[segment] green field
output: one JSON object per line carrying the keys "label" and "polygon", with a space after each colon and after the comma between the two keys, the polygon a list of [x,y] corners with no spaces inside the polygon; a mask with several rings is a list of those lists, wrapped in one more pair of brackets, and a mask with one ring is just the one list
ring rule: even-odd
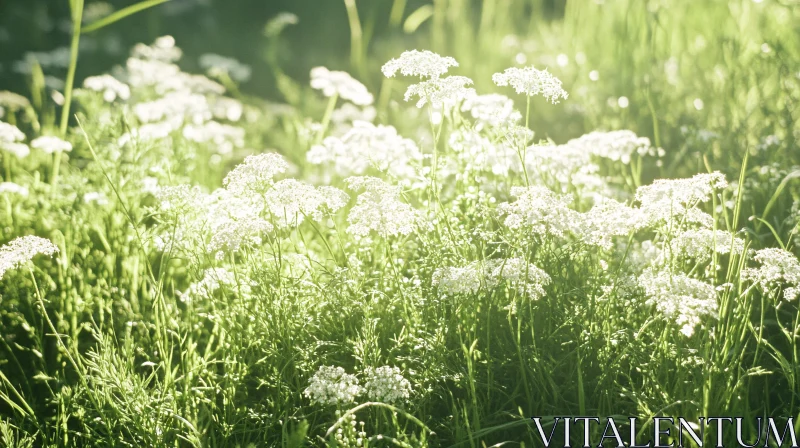
{"label": "green field", "polygon": [[[741,418],[743,423],[701,433],[702,446],[782,446],[756,418],[770,418],[800,434],[800,104],[800,3],[796,0],[148,0],[8,0],[0,6],[0,447],[287,447],[314,446],[487,447],[544,445],[532,416],[554,429],[558,417],[599,417],[587,434],[600,441],[610,417],[628,434],[627,418],[681,417],[699,429],[707,416]],[[577,427],[570,443],[556,429],[554,446],[582,446],[583,427]],[[638,428],[644,442],[653,434],[652,423]],[[662,443],[678,442],[678,425]]]}

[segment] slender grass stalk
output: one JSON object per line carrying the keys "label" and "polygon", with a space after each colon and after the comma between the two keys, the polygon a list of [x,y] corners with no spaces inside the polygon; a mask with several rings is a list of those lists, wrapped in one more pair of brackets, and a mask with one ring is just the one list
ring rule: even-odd
{"label": "slender grass stalk", "polygon": [[344,0],[345,5],[347,12],[348,21],[350,26],[351,44],[350,54],[351,64],[362,78],[365,72],[364,61],[364,53],[366,49],[363,40],[363,33],[356,3],[356,0]]}

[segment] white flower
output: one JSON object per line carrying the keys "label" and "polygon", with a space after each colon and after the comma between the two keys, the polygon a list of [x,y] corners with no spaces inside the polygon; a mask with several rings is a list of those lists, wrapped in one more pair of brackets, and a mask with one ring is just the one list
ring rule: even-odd
{"label": "white flower", "polygon": [[462,105],[461,110],[467,112],[475,119],[479,126],[498,127],[515,124],[521,120],[522,116],[514,107],[513,100],[504,95],[496,94],[490,94],[486,95],[478,95],[466,98]]}
{"label": "white flower", "polygon": [[306,155],[308,161],[313,164],[331,164],[339,175],[363,174],[371,167],[402,178],[412,178],[415,174],[415,168],[421,164],[423,155],[413,140],[407,139],[399,135],[393,126],[375,125],[368,122],[356,121],[351,129],[341,137],[326,137],[320,145],[314,145]]}
{"label": "white flower", "polygon": [[524,228],[537,235],[550,235],[561,237],[576,224],[579,215],[573,210],[569,209],[568,204],[572,201],[569,195],[560,197],[545,187],[539,186],[529,187],[512,187],[511,192],[512,196],[517,196],[517,200],[511,203],[504,203],[497,206],[501,213],[507,215],[504,224],[511,229]]}
{"label": "white flower", "polygon": [[220,123],[213,121],[209,121],[199,125],[194,125],[190,124],[184,127],[183,132],[183,136],[188,140],[198,143],[209,143],[215,146],[218,153],[223,155],[231,153],[234,148],[240,148],[244,146],[245,129]]}
{"label": "white flower", "polygon": [[99,76],[92,76],[85,79],[83,85],[87,89],[102,93],[103,97],[106,102],[112,102],[116,99],[127,100],[130,98],[130,87],[126,84],[121,82],[112,76],[110,75],[101,75]]}
{"label": "white flower", "polygon": [[398,70],[402,75],[409,76],[414,76],[436,78],[448,71],[449,67],[459,66],[453,57],[444,57],[427,50],[422,51],[412,50],[403,52],[400,57],[389,61],[383,66],[381,70],[386,77],[394,77]]}
{"label": "white flower", "polygon": [[196,123],[206,121],[212,117],[209,103],[204,95],[193,93],[186,91],[177,91],[169,93],[163,97],[152,101],[139,103],[134,106],[134,113],[140,122],[146,123],[167,120],[176,120],[181,119]]}
{"label": "white flower", "polygon": [[327,97],[331,97],[337,95],[345,100],[361,106],[366,106],[372,104],[374,99],[367,89],[363,84],[351,77],[348,73],[341,71],[331,71],[324,67],[316,67],[312,69],[310,74],[311,78],[310,84],[313,89],[320,90]]}
{"label": "white flower", "polygon": [[685,223],[693,223],[710,228],[713,224],[713,217],[695,207],[700,203],[708,201],[714,192],[727,186],[724,175],[718,172],[697,174],[691,178],[681,179],[657,179],[650,185],[642,186],[637,189],[635,197],[640,204],[640,209],[642,213],[642,219],[639,228],[652,226],[678,219]]}
{"label": "white flower", "polygon": [[400,235],[408,235],[419,225],[421,218],[420,213],[409,205],[399,200],[401,189],[397,186],[390,185],[375,177],[363,176],[365,177],[351,177],[344,180],[351,190],[367,190],[358,196],[356,205],[351,209],[347,219],[349,223],[348,232],[358,237],[366,237],[372,231],[385,238]]}
{"label": "white flower", "polygon": [[29,193],[28,189],[22,186],[12,182],[2,182],[0,185],[0,194],[15,194],[23,197],[27,197]]}
{"label": "white flower", "polygon": [[15,239],[0,248],[0,279],[2,279],[5,273],[10,270],[18,267],[32,260],[36,255],[40,254],[52,256],[59,251],[58,247],[53,244],[50,240],[35,236],[23,236]]}
{"label": "white flower", "polygon": [[0,150],[10,153],[20,159],[25,158],[30,152],[28,146],[22,143],[18,143],[25,139],[25,134],[20,131],[16,126],[0,121]]}
{"label": "white flower", "polygon": [[95,203],[98,205],[107,205],[108,201],[106,197],[103,193],[99,192],[89,192],[83,195],[83,199],[84,203],[88,204]]}
{"label": "white flower", "polygon": [[312,400],[312,402],[325,405],[334,405],[345,404],[353,402],[364,391],[359,384],[358,378],[355,375],[347,374],[343,368],[331,366],[320,366],[319,370],[309,379],[310,385],[304,390],[304,395]]}
{"label": "white flower", "polygon": [[283,29],[290,25],[294,25],[300,22],[297,15],[289,12],[280,12],[268,21],[264,29],[264,34],[268,37],[274,37],[279,35]]}
{"label": "white flower", "polygon": [[264,194],[264,200],[275,224],[282,228],[299,225],[307,216],[316,221],[320,221],[325,214],[334,212],[346,204],[349,198],[346,193],[333,187],[327,187],[322,190],[294,179],[286,179],[277,182]]}
{"label": "white flower", "polygon": [[510,86],[514,88],[518,94],[524,94],[528,96],[540,95],[555,104],[559,102],[559,98],[567,99],[568,96],[567,92],[563,90],[561,81],[546,70],[538,70],[531,66],[522,68],[507,68],[503,73],[495,73],[492,78],[494,82],[497,86]]}
{"label": "white flower", "polygon": [[235,59],[211,53],[207,53],[202,55],[199,60],[200,65],[210,76],[215,77],[225,74],[238,83],[242,83],[246,82],[250,79],[252,71],[250,66],[242,63]]}
{"label": "white flower", "polygon": [[689,277],[686,274],[647,270],[639,278],[639,283],[644,290],[647,297],[647,304],[652,305],[669,320],[675,322],[685,336],[690,337],[694,332],[695,327],[701,323],[701,319],[706,316],[715,317],[718,307],[715,288],[711,285]]}
{"label": "white flower", "polygon": [[447,294],[472,294],[478,292],[481,287],[492,288],[505,281],[519,293],[533,300],[537,300],[545,295],[544,287],[550,283],[551,279],[547,273],[533,264],[521,258],[511,258],[507,259],[495,259],[472,262],[462,267],[453,267],[439,268],[433,273],[432,284],[437,286],[438,290]]}
{"label": "white flower", "polygon": [[581,214],[580,227],[580,237],[589,244],[598,246],[606,250],[613,248],[614,237],[627,236],[634,231],[640,219],[639,211],[613,199],[606,198],[593,206],[588,212]]}
{"label": "white flower", "polygon": [[625,164],[629,164],[633,154],[644,155],[656,155],[662,153],[651,147],[650,140],[645,137],[639,137],[631,131],[625,130],[618,131],[604,132],[595,131],[569,141],[563,146],[579,149],[595,156],[609,159],[613,161],[619,161]]}
{"label": "white flower", "polygon": [[12,143],[22,141],[25,139],[25,134],[21,131],[14,125],[3,122],[0,121],[0,143]]}
{"label": "white flower", "polygon": [[693,258],[700,262],[706,262],[710,261],[713,253],[726,254],[730,253],[737,254],[741,254],[744,250],[745,243],[742,239],[734,237],[731,233],[723,230],[703,229],[689,229],[682,232],[669,242],[670,249],[674,255],[680,255]]}
{"label": "white flower", "polygon": [[376,368],[368,367],[364,373],[366,379],[364,389],[369,399],[376,401],[390,404],[410,397],[411,385],[409,381],[403,377],[399,368],[386,366]]}
{"label": "white flower", "polygon": [[57,137],[49,136],[41,136],[31,141],[31,147],[38,149],[46,153],[50,154],[58,152],[68,152],[72,150],[72,144]]}
{"label": "white flower", "polygon": [[757,268],[747,268],[742,271],[742,279],[755,282],[765,293],[773,288],[781,286],[788,285],[784,290],[784,297],[788,300],[794,300],[800,290],[800,262],[794,254],[788,251],[777,248],[767,248],[756,251],[754,259],[761,265]]}
{"label": "white flower", "polygon": [[140,43],[133,48],[131,56],[138,59],[167,62],[174,62],[180,59],[182,55],[181,49],[175,45],[175,39],[171,36],[168,35],[157,38],[151,46]]}
{"label": "white flower", "polygon": [[472,294],[477,292],[486,281],[486,270],[481,262],[474,262],[462,267],[453,267],[437,268],[434,272],[432,278],[432,283],[441,292],[452,295],[459,294]]}
{"label": "white flower", "polygon": [[25,109],[31,107],[30,101],[25,97],[21,95],[8,91],[0,91],[0,105],[4,108],[13,112],[18,110]]}
{"label": "white flower", "polygon": [[273,178],[277,175],[285,172],[289,167],[287,162],[281,155],[274,153],[264,153],[246,157],[243,163],[235,167],[224,179],[223,184],[227,189],[235,194],[244,195],[256,193],[262,193],[272,186],[274,182]]}
{"label": "white flower", "polygon": [[475,89],[465,87],[474,84],[472,80],[464,76],[449,76],[444,78],[437,77],[409,86],[404,96],[404,100],[408,101],[414,96],[420,97],[415,106],[422,108],[425,104],[430,103],[433,108],[447,108],[452,107],[460,101],[475,95]]}

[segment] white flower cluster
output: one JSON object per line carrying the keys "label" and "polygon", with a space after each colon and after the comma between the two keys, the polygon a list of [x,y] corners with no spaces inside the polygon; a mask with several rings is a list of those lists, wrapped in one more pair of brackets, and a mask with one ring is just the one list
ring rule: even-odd
{"label": "white flower cluster", "polygon": [[447,109],[455,106],[458,102],[476,95],[475,90],[466,86],[472,85],[473,81],[467,77],[463,76],[450,76],[442,78],[437,77],[409,86],[404,96],[404,100],[408,101],[415,96],[419,98],[416,104],[417,108],[422,108],[425,104],[429,104],[435,109]]}
{"label": "white flower cluster", "polygon": [[27,197],[29,193],[28,189],[22,186],[12,182],[2,182],[0,185],[0,194],[13,194],[18,195],[23,197]]}
{"label": "white flower cluster", "polygon": [[324,67],[314,67],[310,73],[310,86],[314,89],[322,91],[324,96],[329,97],[336,95],[344,100],[349,101],[356,105],[363,106],[371,105],[374,99],[365,86],[347,73],[342,71],[331,71]]}
{"label": "white flower cluster", "polygon": [[559,102],[559,98],[567,99],[568,95],[566,91],[563,90],[561,81],[546,70],[539,70],[531,66],[521,68],[514,67],[506,69],[503,73],[495,73],[492,78],[494,82],[497,86],[512,86],[518,94],[523,94],[529,96],[541,95],[552,103],[555,104]]}
{"label": "white flower cluster", "polygon": [[25,134],[19,130],[16,126],[0,121],[0,149],[9,153],[21,159],[27,156],[30,152],[29,147],[23,143],[19,143],[25,140]]}
{"label": "white flower cluster", "polygon": [[400,178],[411,178],[415,176],[417,166],[421,164],[423,156],[416,144],[411,140],[398,135],[397,131],[393,126],[375,125],[368,122],[356,121],[351,129],[341,137],[326,137],[321,144],[313,146],[306,155],[308,162],[319,165],[324,164],[333,166],[334,170],[340,175],[363,174],[371,167]]}
{"label": "white flower cluster", "polygon": [[432,282],[441,292],[454,295],[459,294],[473,294],[479,291],[482,286],[491,290],[504,281],[516,289],[518,293],[533,300],[537,300],[546,295],[544,287],[550,283],[551,279],[547,273],[533,264],[522,258],[509,258],[470,262],[467,266],[439,268],[434,272]]}
{"label": "white flower cluster", "polygon": [[474,89],[466,87],[473,84],[472,79],[462,76],[439,77],[448,71],[449,67],[459,65],[452,57],[443,57],[433,52],[412,50],[402,53],[399,58],[390,60],[382,67],[382,71],[386,77],[394,77],[398,71],[405,76],[417,76],[428,79],[419,83],[409,86],[404,96],[406,102],[415,96],[419,97],[416,107],[420,108],[429,103],[433,109],[449,108],[461,101],[476,95]]}
{"label": "white flower cluster", "polygon": [[550,236],[563,237],[573,227],[577,220],[577,212],[567,207],[573,199],[568,195],[558,196],[546,187],[539,186],[511,187],[511,195],[517,197],[517,201],[500,204],[498,208],[501,214],[506,215],[504,223],[508,228],[515,229],[524,228],[539,236]]}
{"label": "white flower cluster", "polygon": [[777,287],[784,287],[783,294],[786,301],[796,300],[800,295],[800,262],[796,256],[787,250],[776,248],[767,248],[756,251],[754,258],[761,266],[754,268],[748,268],[742,271],[743,279],[757,283],[765,293]]}
{"label": "white flower cluster", "polygon": [[286,172],[289,166],[285,159],[277,153],[264,153],[260,154],[247,156],[242,163],[229,172],[223,181],[223,185],[230,191],[235,194],[245,195],[248,191],[266,192],[274,183],[274,177],[279,174]]}
{"label": "white flower cluster", "polygon": [[709,261],[714,253],[725,254],[741,254],[744,252],[745,244],[744,240],[736,237],[728,231],[703,228],[697,229],[688,229],[682,232],[669,241],[670,252],[674,255],[682,256],[692,258],[701,263]]}
{"label": "white flower cluster", "polygon": [[641,156],[647,155],[660,157],[664,155],[664,150],[659,148],[655,149],[652,147],[649,139],[645,137],[639,137],[631,131],[627,130],[617,130],[619,131],[603,132],[597,131],[586,134],[578,138],[570,140],[564,145],[568,148],[575,148],[589,154],[625,164],[629,164],[633,155],[637,154]]}
{"label": "white flower cluster", "polygon": [[242,63],[235,59],[211,53],[200,55],[199,64],[206,72],[209,76],[216,77],[223,75],[227,75],[234,81],[241,83],[247,82],[251,78],[252,70],[250,66]]}
{"label": "white flower cluster", "polygon": [[190,124],[186,125],[183,129],[183,135],[187,140],[204,144],[208,143],[214,145],[218,154],[230,154],[236,148],[242,148],[244,145],[245,132],[243,128],[219,123],[215,121],[208,121],[199,125]]}
{"label": "white flower cluster", "polygon": [[711,227],[713,223],[713,217],[695,207],[700,203],[708,201],[714,192],[727,186],[724,175],[718,172],[712,173],[701,173],[690,178],[680,179],[659,179],[648,185],[639,187],[636,192],[635,198],[640,204],[640,209],[642,213],[642,227],[652,226],[673,221],[675,219],[690,223],[698,224],[705,227]]}
{"label": "white flower cluster", "polygon": [[433,78],[439,77],[448,71],[449,67],[457,67],[458,63],[451,57],[443,57],[433,52],[426,50],[421,51],[415,50],[403,52],[399,58],[392,59],[382,66],[381,70],[386,77],[394,77],[398,71],[405,76],[413,76]]}
{"label": "white flower cluster", "polygon": [[31,261],[38,254],[52,256],[59,251],[57,246],[47,239],[35,236],[25,236],[16,238],[0,248],[0,279],[2,279],[6,272],[10,270],[15,269],[22,265]]}
{"label": "white flower cluster", "polygon": [[122,100],[129,100],[131,92],[130,88],[127,84],[123,83],[112,76],[107,74],[105,75],[86,77],[83,84],[84,88],[101,93],[106,102],[113,102],[118,98]]}
{"label": "white flower cluster", "polygon": [[41,136],[31,141],[31,147],[38,149],[48,154],[51,154],[59,152],[68,152],[72,150],[72,144],[55,136]]}
{"label": "white flower cluster", "polygon": [[355,400],[363,391],[358,379],[355,375],[347,374],[343,368],[332,366],[321,366],[310,380],[310,384],[305,390],[303,394],[313,402],[324,405],[336,405],[354,402]]}
{"label": "white flower cluster", "polygon": [[476,128],[480,130],[485,127],[494,128],[502,127],[518,123],[522,118],[521,113],[514,108],[513,100],[504,95],[496,94],[487,94],[485,95],[477,95],[466,98],[461,107],[462,112],[469,112],[473,119],[475,119],[477,124]]}
{"label": "white flower cluster", "polygon": [[667,318],[673,320],[680,328],[681,333],[688,337],[692,336],[696,328],[706,316],[715,317],[718,307],[714,286],[688,276],[682,273],[674,273],[662,270],[658,271],[648,270],[639,276],[639,284],[645,291],[648,305],[655,305],[656,309]]}
{"label": "white flower cluster", "polygon": [[401,373],[399,367],[383,366],[376,368],[368,367],[364,373],[366,379],[364,389],[370,400],[391,404],[405,399],[409,398],[411,390],[411,384]]}
{"label": "white flower cluster", "polygon": [[384,366],[376,368],[368,367],[364,370],[365,383],[364,387],[360,386],[358,376],[346,373],[343,368],[332,366],[320,366],[318,370],[309,380],[310,385],[304,390],[304,395],[309,398],[315,403],[325,405],[340,405],[354,402],[358,397],[364,394],[371,400],[390,404],[409,398],[411,391],[411,383],[402,374],[398,367]]}
{"label": "white flower cluster", "polygon": [[476,131],[467,129],[459,129],[452,132],[449,139],[449,146],[457,153],[457,157],[462,163],[467,175],[471,171],[477,171],[490,172],[499,176],[507,176],[510,172],[521,173],[521,166],[518,154],[513,148],[503,142],[494,142],[489,138]]}
{"label": "white flower cluster", "polygon": [[150,46],[140,43],[134,46],[132,53],[132,57],[139,59],[167,62],[174,62],[180,59],[182,55],[181,49],[176,46],[175,40],[172,36],[166,35],[155,39],[154,43]]}
{"label": "white flower cluster", "polygon": [[345,182],[352,191],[366,190],[358,196],[356,204],[352,207],[348,216],[349,227],[348,232],[357,237],[366,237],[373,231],[383,238],[409,234],[417,228],[421,220],[421,214],[408,204],[403,202],[399,199],[401,191],[401,187],[388,184],[379,178],[367,176],[346,178]]}
{"label": "white flower cluster", "polygon": [[583,191],[597,195],[605,195],[609,189],[606,180],[598,174],[600,167],[591,160],[591,155],[580,149],[564,145],[555,146],[551,145],[532,145],[525,150],[525,163],[530,177],[538,183],[546,185],[555,190],[565,192],[574,187],[578,187]]}

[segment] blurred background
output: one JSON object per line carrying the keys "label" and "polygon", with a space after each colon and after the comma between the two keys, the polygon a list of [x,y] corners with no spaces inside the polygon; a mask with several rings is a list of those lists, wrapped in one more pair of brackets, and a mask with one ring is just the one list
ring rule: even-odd
{"label": "blurred background", "polygon": [[[770,194],[800,160],[798,102],[800,98],[800,2],[794,0],[432,0],[170,0],[126,18],[110,26],[82,35],[76,85],[86,76],[106,72],[125,61],[131,47],[138,42],[151,43],[157,36],[172,34],[185,54],[179,63],[184,70],[201,72],[197,62],[204,53],[215,53],[237,59],[253,68],[250,79],[239,86],[243,93],[299,107],[311,68],[319,65],[350,72],[378,95],[382,80],[380,65],[408,49],[428,49],[457,58],[461,66],[452,73],[472,77],[480,94],[500,90],[491,83],[491,74],[510,66],[531,65],[548,69],[562,79],[571,98],[555,106],[536,100],[531,125],[539,137],[560,143],[592,130],[631,129],[668,151],[663,163],[651,176],[686,176],[713,167],[736,179],[745,152],[750,152],[753,182],[759,182],[758,190]],[[0,5],[0,88],[29,96],[30,60],[36,59],[42,67],[48,88],[62,89],[68,61],[69,11],[68,0],[1,0]],[[85,1],[85,25],[135,3],[131,0]],[[775,210],[790,209],[794,201],[790,191]]]}

